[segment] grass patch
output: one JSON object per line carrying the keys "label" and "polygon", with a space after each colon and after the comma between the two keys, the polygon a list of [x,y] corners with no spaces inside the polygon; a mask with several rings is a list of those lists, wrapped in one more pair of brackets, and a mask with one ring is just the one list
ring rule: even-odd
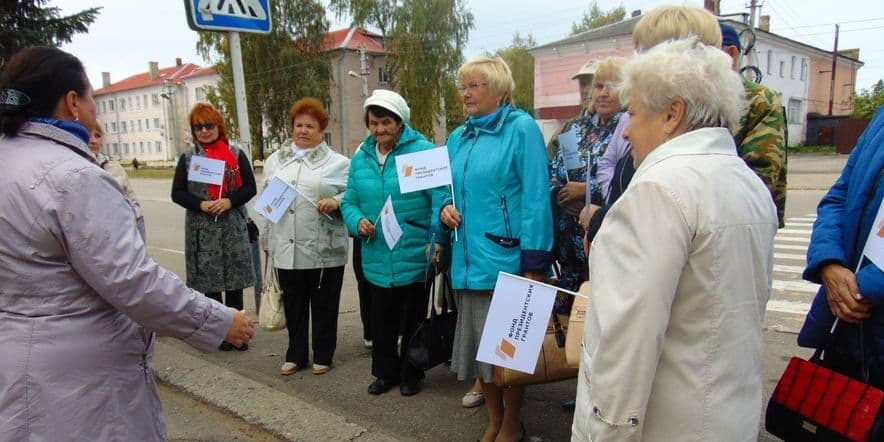
{"label": "grass patch", "polygon": [[140,168],[136,171],[130,167],[126,167],[126,171],[130,178],[157,179],[170,179],[174,177],[175,168]]}
{"label": "grass patch", "polygon": [[829,145],[810,145],[808,146],[789,146],[786,150],[790,153],[816,153],[835,154],[836,152],[835,146]]}

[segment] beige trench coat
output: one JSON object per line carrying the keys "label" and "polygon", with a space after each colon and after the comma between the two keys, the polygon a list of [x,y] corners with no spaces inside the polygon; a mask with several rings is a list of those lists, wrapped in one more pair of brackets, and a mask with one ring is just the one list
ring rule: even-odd
{"label": "beige trench coat", "polygon": [[232,324],[231,310],[191,289],[152,259],[136,229],[135,210],[114,178],[99,167],[83,141],[60,128],[32,122],[16,138],[0,138],[0,249],[0,387],[0,441],[154,441],[166,439],[163,416],[151,368],[153,332],[176,337],[203,351],[216,350]]}
{"label": "beige trench coat", "polygon": [[612,207],[592,246],[590,261],[592,288],[584,339],[585,346],[578,386],[578,399],[573,428],[573,440],[616,441],[748,441],[758,439],[762,401],[762,324],[772,282],[773,239],[777,228],[776,210],[764,183],[739,159],[731,136],[726,129],[708,128],[689,132],[655,148],[640,165],[628,189]]}

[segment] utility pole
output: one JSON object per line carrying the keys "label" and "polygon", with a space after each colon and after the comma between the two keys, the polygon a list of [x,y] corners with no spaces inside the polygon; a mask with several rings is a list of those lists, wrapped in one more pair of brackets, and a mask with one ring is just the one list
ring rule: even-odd
{"label": "utility pole", "polygon": [[832,116],[833,112],[833,105],[835,89],[836,73],[837,62],[838,52],[838,42],[840,27],[837,23],[835,26],[836,28],[833,53],[832,58],[831,76],[830,87],[830,93],[828,111],[828,116]]}
{"label": "utility pole", "polygon": [[756,17],[756,9],[758,8],[757,1],[758,0],[750,0],[750,8],[749,27],[753,30],[755,29]]}
{"label": "utility pole", "polygon": [[711,12],[712,14],[716,16],[720,15],[720,0],[704,0],[704,8]]}
{"label": "utility pole", "polygon": [[360,44],[359,48],[360,54],[360,75],[362,80],[363,96],[363,100],[369,96],[368,89],[368,79],[369,73],[367,61],[366,49],[364,44]]}
{"label": "utility pole", "polygon": [[238,32],[228,32],[228,39],[230,46],[231,67],[232,67],[234,89],[235,103],[241,150],[245,153],[251,165],[252,156],[250,132],[243,66],[242,61],[240,36]]}

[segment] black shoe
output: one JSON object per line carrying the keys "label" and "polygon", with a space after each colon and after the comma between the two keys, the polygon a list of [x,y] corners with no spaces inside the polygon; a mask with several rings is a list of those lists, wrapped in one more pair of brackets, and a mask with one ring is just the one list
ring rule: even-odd
{"label": "black shoe", "polygon": [[370,384],[368,388],[368,392],[373,395],[379,395],[384,393],[388,391],[400,382],[397,381],[389,380],[381,378],[377,378],[375,381]]}
{"label": "black shoe", "polygon": [[249,349],[249,345],[247,344],[243,344],[239,347],[233,347],[238,351],[246,351]]}
{"label": "black shoe", "polygon": [[562,403],[562,408],[566,411],[570,412],[574,412],[576,408],[576,401],[574,400],[569,400]]}
{"label": "black shoe", "polygon": [[400,386],[400,394],[403,396],[412,396],[418,394],[421,390],[419,381],[415,381],[413,382],[403,382]]}
{"label": "black shoe", "polygon": [[220,351],[231,351],[235,348],[234,347],[231,343],[224,341],[218,347]]}

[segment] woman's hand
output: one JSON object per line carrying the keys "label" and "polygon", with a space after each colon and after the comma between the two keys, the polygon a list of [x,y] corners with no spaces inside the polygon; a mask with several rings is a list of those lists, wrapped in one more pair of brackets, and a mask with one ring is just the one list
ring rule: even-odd
{"label": "woman's hand", "polygon": [[231,309],[233,313],[233,322],[224,340],[232,344],[236,347],[240,347],[245,344],[248,344],[254,336],[254,328],[252,320],[248,318],[244,311],[235,309]]}
{"label": "woman's hand", "polygon": [[522,273],[524,277],[538,282],[543,282],[547,281],[545,276],[542,272],[532,271],[526,271]]}
{"label": "woman's hand", "polygon": [[210,201],[201,201],[200,204],[200,210],[205,213],[210,215],[214,215],[212,214],[211,209],[213,201],[209,200]]}
{"label": "woman's hand", "polygon": [[856,323],[869,317],[871,313],[871,304],[860,295],[854,273],[848,269],[837,263],[831,263],[822,268],[820,275],[826,290],[827,301],[832,312],[836,317],[849,323]]}
{"label": "woman's hand", "polygon": [[586,185],[584,182],[574,181],[570,181],[564,185],[558,193],[557,198],[557,202],[561,207],[566,208],[566,204],[573,201],[585,201],[586,189]]}
{"label": "woman's hand", "polygon": [[229,198],[220,198],[220,199],[201,202],[201,207],[202,209],[204,204],[208,203],[203,211],[209,214],[209,215],[218,216],[222,215],[228,211],[232,208],[232,203]]}
{"label": "woman's hand", "polygon": [[601,206],[593,204],[591,204],[584,207],[581,211],[579,217],[579,223],[584,229],[584,230],[588,228],[589,223],[595,213]]}
{"label": "woman's hand", "polygon": [[[445,246],[440,243],[436,243],[434,249],[433,247],[434,253],[431,258],[431,262],[438,271],[440,267],[442,255],[444,251]],[[432,245],[428,244],[425,251],[425,255],[429,255],[430,250]]]}
{"label": "woman's hand", "polygon": [[358,232],[361,236],[370,237],[368,238],[375,236],[375,228],[368,219],[363,218],[358,225]]}
{"label": "woman's hand", "polygon": [[453,204],[449,204],[442,209],[440,216],[440,221],[448,227],[453,229],[457,229],[461,222],[461,218],[459,212],[454,208]]}
{"label": "woman's hand", "polygon": [[340,205],[336,199],[328,197],[330,198],[323,198],[318,201],[316,207],[318,212],[322,213],[326,213],[333,212],[339,209]]}

